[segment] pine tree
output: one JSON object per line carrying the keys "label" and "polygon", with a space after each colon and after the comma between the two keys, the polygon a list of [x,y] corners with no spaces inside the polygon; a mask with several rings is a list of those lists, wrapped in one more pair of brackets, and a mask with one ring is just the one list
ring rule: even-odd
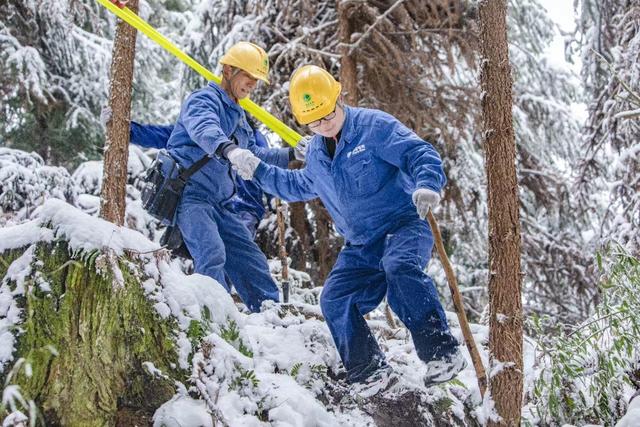
{"label": "pine tree", "polygon": [[105,93],[99,82],[104,81],[100,76],[108,64],[106,54],[110,42],[103,36],[102,22],[95,15],[95,2],[86,0],[73,2],[65,1],[45,1],[35,2],[9,1],[0,3],[0,97],[3,107],[0,116],[0,134],[5,144],[18,148],[36,151],[48,163],[69,165],[68,160],[97,157],[101,137],[94,114]]}
{"label": "pine tree", "polygon": [[[106,104],[112,44],[116,21],[115,16],[93,0],[45,0],[34,2],[10,0],[0,3],[0,138],[5,145],[15,148],[37,151],[47,164],[73,167],[83,160],[100,158],[104,141],[103,130],[98,119],[101,107]],[[166,117],[176,117],[181,100],[177,95],[184,67],[174,58],[147,37],[139,37],[140,47],[136,56],[137,67],[132,111],[137,121],[154,122],[166,122]],[[181,2],[144,4],[142,15],[168,36],[180,42],[190,34],[184,29],[188,26],[191,14]]]}
{"label": "pine tree", "polygon": [[506,15],[507,7],[505,0],[486,0],[479,5],[481,51],[483,58],[481,70],[481,84],[485,95],[482,101],[485,139],[489,224],[489,267],[490,328],[489,343],[492,365],[501,369],[490,378],[490,391],[501,421],[492,420],[491,425],[520,426],[523,383],[521,279],[520,270],[520,253],[521,249],[518,189],[515,164],[516,160],[515,136],[512,121],[512,82],[507,37]]}

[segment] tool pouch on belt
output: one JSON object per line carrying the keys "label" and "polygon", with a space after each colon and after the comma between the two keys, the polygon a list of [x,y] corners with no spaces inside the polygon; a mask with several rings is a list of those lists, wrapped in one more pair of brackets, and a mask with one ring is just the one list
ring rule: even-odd
{"label": "tool pouch on belt", "polygon": [[183,240],[181,232],[177,225],[169,225],[166,229],[160,239],[160,245],[165,247],[171,251],[175,255],[187,259],[192,259],[191,255]]}
{"label": "tool pouch on belt", "polygon": [[176,161],[165,151],[161,149],[155,161],[147,172],[141,194],[141,198],[144,209],[155,218],[159,220],[164,224],[173,224],[178,204],[187,181],[190,177],[209,161],[210,157],[206,156],[199,160],[187,169],[182,169]]}

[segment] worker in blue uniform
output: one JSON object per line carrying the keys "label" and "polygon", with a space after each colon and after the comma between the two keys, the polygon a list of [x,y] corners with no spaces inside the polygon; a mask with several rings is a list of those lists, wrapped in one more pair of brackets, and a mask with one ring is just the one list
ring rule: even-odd
{"label": "worker in blue uniform", "polygon": [[233,211],[232,204],[237,191],[235,173],[228,159],[233,150],[241,148],[250,150],[267,163],[286,168],[291,156],[289,148],[271,149],[257,146],[251,128],[247,122],[244,111],[238,103],[255,89],[259,79],[268,83],[268,56],[263,49],[253,43],[241,42],[231,47],[220,60],[222,66],[222,80],[220,84],[211,82],[205,87],[190,94],[183,104],[178,118],[167,143],[167,151],[184,169],[189,167],[206,155],[211,159],[188,180],[178,206],[176,221],[188,249],[194,260],[195,272],[212,277],[230,291],[227,275],[245,304],[251,312],[258,312],[262,303],[267,300],[279,301],[278,290],[270,274],[266,258],[254,241],[252,235]]}
{"label": "worker in blue uniform", "polygon": [[[238,176],[236,179],[236,185],[237,193],[231,203],[231,207],[250,232],[255,239],[258,225],[266,213],[270,196],[266,195],[267,201],[265,206],[264,194],[260,187],[254,182],[244,180]],[[163,125],[141,124],[131,120],[130,125],[130,142],[144,148],[165,149],[169,138],[175,125]],[[268,147],[267,141],[264,135],[251,120],[247,117],[248,124],[252,127],[256,144],[260,147]],[[295,152],[296,159],[303,159],[303,153],[299,150]],[[108,117],[101,119],[105,122],[111,119]],[[107,108],[103,114],[109,114]]]}
{"label": "worker in blue uniform", "polygon": [[[268,83],[268,57],[265,51],[257,45],[246,42],[239,42],[230,48],[221,59],[222,69],[222,79],[220,85],[212,82],[205,87],[190,94],[183,104],[177,121],[171,130],[166,146],[168,152],[185,170],[206,155],[211,159],[188,179],[177,210],[176,222],[188,250],[194,261],[195,272],[214,278],[229,291],[232,282],[245,305],[253,312],[259,311],[263,300],[278,300],[278,290],[269,272],[266,258],[253,240],[254,232],[249,230],[241,220],[241,212],[248,206],[237,206],[238,180],[229,160],[236,149],[248,149],[267,163],[286,168],[289,162],[299,154],[300,148],[296,151],[291,148],[269,148],[256,144],[255,134],[238,102],[254,90],[259,80]],[[168,129],[154,128],[150,133],[160,135]],[[138,137],[135,133],[141,129],[132,129],[133,137]]]}
{"label": "worker in blue uniform", "polygon": [[457,341],[451,334],[433,282],[424,270],[431,256],[433,237],[429,225],[425,220],[427,213],[438,205],[441,191],[446,182],[440,157],[434,148],[392,116],[379,110],[349,107],[339,102],[341,86],[327,71],[315,66],[304,66],[296,71],[290,81],[289,96],[293,112],[299,123],[307,125],[315,134],[308,147],[305,168],[297,170],[287,170],[265,163],[248,150],[239,150],[231,160],[244,178],[254,178],[265,191],[289,201],[303,201],[319,197],[330,213],[338,231],[345,237],[345,244],[324,286],[321,297],[321,308],[351,382],[371,386],[374,391],[388,388],[393,382],[394,376],[363,316],[377,307],[386,295],[390,307],[411,333],[418,357],[426,363],[425,383],[432,384],[450,380],[467,365]]}

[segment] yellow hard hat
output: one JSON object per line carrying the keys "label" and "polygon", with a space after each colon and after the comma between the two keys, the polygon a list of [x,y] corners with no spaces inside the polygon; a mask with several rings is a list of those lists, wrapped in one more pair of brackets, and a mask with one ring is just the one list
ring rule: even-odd
{"label": "yellow hard hat", "polygon": [[254,78],[269,83],[268,79],[269,63],[268,56],[264,49],[252,43],[243,41],[237,43],[230,48],[220,60],[220,63],[236,67],[246,72]]}
{"label": "yellow hard hat", "polygon": [[300,124],[307,124],[320,119],[326,116],[335,110],[335,106],[341,91],[341,84],[334,79],[332,75],[322,68],[314,65],[306,65],[297,69],[293,74],[290,81],[289,94],[289,98],[294,116]]}

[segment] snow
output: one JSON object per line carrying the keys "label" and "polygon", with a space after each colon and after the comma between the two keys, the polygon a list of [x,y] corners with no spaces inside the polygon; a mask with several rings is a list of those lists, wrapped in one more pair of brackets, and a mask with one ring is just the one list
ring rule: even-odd
{"label": "snow", "polygon": [[618,422],[615,427],[635,427],[640,426],[640,396],[637,396],[631,401],[626,413]]}
{"label": "snow", "polygon": [[268,318],[268,313],[252,314],[244,325],[243,334],[254,355],[259,356],[257,368],[270,372],[275,367],[282,371],[291,369],[295,363],[304,363],[310,365],[323,365],[337,368],[338,361],[336,352],[332,347],[332,339],[325,323],[312,319],[306,320],[303,316],[292,317],[288,316],[289,322],[283,324]]}
{"label": "snow", "polygon": [[27,401],[22,394],[20,387],[15,385],[5,385],[5,386],[2,392],[2,407],[11,411],[9,415],[3,422],[3,426],[15,426],[26,427],[25,420],[26,416],[21,411],[17,409],[19,405],[29,410],[29,415],[32,420],[35,420],[35,406],[33,401]]}
{"label": "snow", "polygon": [[581,65],[580,58],[576,57],[572,59],[572,63],[567,62],[565,54],[565,39],[562,33],[570,33],[574,31],[576,27],[576,14],[574,10],[574,0],[539,0],[539,1],[555,24],[554,37],[552,41],[545,51],[546,57],[550,60],[552,64],[560,68],[571,68],[577,75],[580,71]]}
{"label": "snow", "polygon": [[163,404],[155,413],[153,419],[153,427],[213,427],[214,425],[211,415],[208,411],[205,402],[182,396],[177,395],[169,401]]}
{"label": "snow", "polygon": [[491,370],[489,374],[489,378],[493,378],[505,369],[513,366],[516,364],[513,362],[502,362],[494,359],[492,362]]}
{"label": "snow", "polygon": [[103,167],[103,163],[100,161],[88,161],[83,163],[76,169],[72,175],[72,179],[76,185],[78,187],[88,194],[98,195],[102,185]]}
{"label": "snow", "polygon": [[202,314],[205,307],[210,314],[210,321],[214,324],[225,324],[229,318],[238,322],[239,312],[231,297],[219,283],[209,277],[198,274],[187,275],[173,269],[166,263],[159,263],[161,276],[162,290],[164,298],[163,302],[170,307],[172,313],[177,319],[182,330],[188,328],[190,320],[203,321]]}
{"label": "snow", "polygon": [[28,424],[29,418],[20,411],[19,410],[13,412],[6,417],[3,422],[2,427],[26,427]]}
{"label": "snow", "polygon": [[159,245],[150,241],[140,233],[124,227],[120,227],[102,219],[93,217],[80,211],[68,204],[56,199],[48,199],[44,205],[37,209],[35,214],[36,218],[32,223],[34,227],[41,227],[50,224],[50,228],[53,229],[55,238],[68,241],[70,248],[75,251],[90,251],[108,248],[118,255],[123,255],[125,250],[143,253],[160,249]]}
{"label": "snow", "polygon": [[54,239],[54,234],[53,230],[36,226],[33,222],[29,222],[12,227],[2,228],[0,230],[0,252],[4,252],[12,249],[16,249],[28,246],[36,242],[50,242]]}
{"label": "snow", "polygon": [[[274,375],[289,390],[298,390],[305,398],[293,406],[285,402],[287,416],[296,421],[296,409],[308,403],[304,393],[319,393],[325,383],[313,375],[312,366],[324,366],[335,371],[339,364],[335,349],[317,304],[303,304],[300,300],[317,302],[318,290],[302,290],[299,283],[311,281],[293,271],[292,296],[296,313],[283,314],[280,305],[267,306],[262,314],[245,315],[217,282],[202,276],[184,274],[184,265],[156,258],[161,252],[140,256],[145,276],[143,288],[161,318],[175,317],[180,330],[177,334],[180,367],[189,367],[189,357],[198,351],[184,333],[193,321],[201,322],[214,343],[222,327],[234,319],[240,331],[240,339],[254,354],[251,363],[241,365],[254,370],[261,383],[255,393],[259,396],[267,378]],[[142,252],[158,250],[156,226],[142,209],[134,187],[128,186],[127,226],[137,232],[94,221],[99,209],[99,193],[102,177],[102,163],[86,162],[71,175],[60,168],[46,166],[38,155],[0,147],[0,225],[9,227],[0,229],[0,252],[15,248],[30,248],[32,255],[35,242],[51,242],[59,238],[70,240],[72,250],[109,249],[118,255],[127,250]],[[62,13],[69,6],[64,0],[40,14],[54,51],[59,51],[69,64],[60,62],[61,76],[45,64],[45,55],[32,47],[24,46],[8,32],[1,34],[6,64],[14,67],[21,84],[19,93],[50,103],[54,90],[74,105],[66,116],[67,126],[76,124],[84,118],[95,121],[91,114],[106,95],[111,43],[107,38],[112,34],[115,18],[100,16],[79,25],[74,14]],[[212,64],[231,43],[252,34],[255,26],[269,30],[269,21],[262,16],[233,17],[223,1],[219,5],[197,0],[185,3],[186,12],[168,11],[142,1],[142,15],[188,50],[210,53],[206,59]],[[456,263],[462,275],[460,282],[480,285],[466,289],[485,289],[486,265],[464,261],[484,259],[486,243],[477,232],[485,229],[482,199],[483,154],[468,145],[477,138],[466,138],[467,131],[459,128],[461,154],[449,172],[461,189],[461,205],[477,205],[477,227],[465,231],[465,239],[459,239],[461,229],[452,226],[452,247],[456,247]],[[133,111],[148,121],[164,120],[179,111],[180,94],[194,78],[185,78],[185,68],[144,37],[138,37],[140,47],[136,72],[137,85]],[[405,387],[419,389],[422,365],[404,328],[393,329],[388,326],[381,311],[377,309],[369,322],[394,367],[401,373]],[[23,283],[32,268],[28,252],[9,267],[13,290],[4,280],[0,286],[0,361],[10,359],[14,344],[11,331],[20,322],[20,311],[14,300],[14,292],[24,292]],[[432,396],[455,392],[454,408],[459,416],[462,404],[481,405],[473,371],[470,367],[457,377],[464,386],[446,386],[446,391],[427,391]],[[575,27],[574,0],[540,0],[562,32],[572,32]],[[534,91],[519,98],[551,110],[563,111],[569,104],[575,117],[586,117],[584,104],[548,101],[556,96]],[[554,28],[553,47],[546,50],[547,60],[556,68],[580,68],[580,57],[572,67],[565,62],[563,34]],[[525,339],[525,390],[530,390],[536,377],[534,344]],[[131,145],[128,168],[131,178],[141,173],[148,164],[148,156]],[[517,133],[526,146],[541,141],[546,152],[564,138],[539,138],[535,132],[522,130]],[[336,413],[336,418],[348,425],[362,425],[368,417],[355,409]],[[221,396],[230,408],[248,408],[247,397],[238,391]],[[610,168],[621,169],[638,154],[637,148],[629,147],[616,160],[608,163]],[[635,228],[624,216],[614,213],[614,228],[632,235]],[[471,313],[480,313],[485,294],[468,295]],[[479,344],[487,344],[488,328],[472,324],[473,334]],[[216,15],[232,21],[221,34],[202,29],[218,29]],[[216,357],[241,358],[229,343]],[[550,288],[561,288],[563,278],[552,278],[549,282],[532,277]],[[248,425],[260,422],[251,415],[237,414],[237,421]],[[300,362],[302,366],[294,379],[274,372],[291,371]],[[446,313],[459,341],[461,336],[453,313]],[[572,128],[564,118],[553,115],[557,127]],[[464,222],[463,213],[454,208],[446,215]],[[272,275],[279,277],[279,263],[270,260]],[[587,229],[580,231],[588,241],[599,234]],[[80,207],[82,213],[61,202],[51,202],[54,197]],[[530,126],[531,114],[522,114],[523,128]],[[550,79],[544,93],[554,92],[557,87]],[[269,54],[275,59],[275,50],[291,48],[278,43]],[[235,366],[219,378],[235,377]],[[208,368],[214,363],[203,354],[201,359]],[[488,353],[481,347],[483,362],[488,366]],[[25,9],[31,12],[37,3],[27,1]],[[301,31],[305,35],[313,23],[305,23]],[[43,290],[47,289],[46,282],[33,281]],[[276,84],[271,87],[286,91],[288,86]],[[486,419],[489,412],[484,402],[482,416]],[[569,202],[562,216],[574,210]],[[545,211],[543,220],[548,221],[553,213]],[[590,253],[591,248],[576,246],[584,253]],[[530,1],[525,6],[537,7],[538,1]],[[573,161],[560,169],[570,171]],[[452,74],[445,77],[450,81],[458,78]],[[618,57],[624,53],[618,48],[614,53]],[[542,178],[546,175],[547,169],[538,172]],[[325,16],[331,17],[332,9],[328,8]],[[277,405],[268,415],[281,408]],[[514,71],[524,72],[521,66]]]}
{"label": "snow", "polygon": [[[100,250],[122,256],[127,250],[138,256],[129,264],[138,271],[145,295],[162,318],[175,318],[178,327],[174,338],[177,348],[176,365],[193,373],[186,385],[176,384],[177,394],[155,412],[154,425],[213,425],[214,418],[228,425],[241,426],[265,425],[259,414],[268,414],[268,423],[275,426],[308,426],[311,419],[318,426],[342,425],[359,426],[373,425],[373,420],[356,405],[326,404],[328,390],[338,383],[326,373],[340,373],[340,361],[330,333],[317,303],[321,288],[304,289],[312,282],[308,274],[291,269],[292,301],[289,305],[265,303],[260,313],[248,313],[243,306],[237,304],[221,285],[211,278],[197,274],[185,274],[186,263],[167,259],[158,245],[149,239],[157,228],[139,205],[139,192],[132,186],[128,186],[127,224],[135,229],[119,227],[98,218],[100,165],[88,162],[74,173],[76,207],[62,200],[49,197],[19,224],[0,229],[0,251],[30,247],[10,268],[0,288],[0,369],[12,361],[15,337],[11,333],[20,323],[20,310],[15,303],[9,282],[20,292],[25,292],[22,284],[30,272],[36,243],[65,239],[72,252]],[[384,350],[390,364],[400,376],[400,384],[391,397],[400,398],[405,391],[416,391],[428,402],[450,399],[452,413],[462,420],[472,407],[479,421],[492,415],[492,402],[481,399],[470,357],[465,346],[460,347],[469,365],[452,383],[426,389],[423,382],[426,366],[417,356],[405,327],[391,328],[381,307],[371,313],[368,323]],[[480,348],[482,360],[488,366],[488,355],[484,347],[488,341],[487,326],[471,324],[471,330]],[[534,344],[525,340],[525,371],[529,388],[533,382]],[[195,347],[187,332],[194,321],[199,323],[206,335]],[[454,335],[462,344],[463,338],[455,313],[445,312]],[[269,267],[276,281],[281,277],[280,260],[269,260]],[[237,326],[238,338],[228,342],[223,336],[233,323]],[[147,361],[145,369],[155,375],[164,375]],[[28,156],[23,160],[38,165],[37,159]]]}
{"label": "snow", "polygon": [[310,391],[300,388],[294,379],[288,376],[271,374],[265,374],[259,377],[260,381],[260,389],[261,394],[269,396],[272,401],[273,409],[269,411],[269,419],[274,426],[283,427],[301,427],[308,426],[313,419],[313,426],[322,427],[336,426],[337,422],[334,416],[327,411],[315,398],[315,397]]}
{"label": "snow", "polygon": [[[8,363],[13,360],[13,354],[15,350],[15,339],[14,330],[17,325],[21,323],[21,317],[22,309],[19,308],[15,297],[24,295],[25,291],[24,283],[26,279],[31,273],[31,264],[33,260],[35,249],[35,245],[31,245],[24,253],[9,265],[7,272],[0,285],[0,372],[3,372]],[[14,290],[11,289],[10,282],[14,283]]]}
{"label": "snow", "polygon": [[491,421],[495,422],[499,422],[501,419],[495,408],[495,403],[492,398],[491,393],[489,389],[486,390],[482,403],[482,406],[476,409],[475,413],[481,425],[485,426]]}

